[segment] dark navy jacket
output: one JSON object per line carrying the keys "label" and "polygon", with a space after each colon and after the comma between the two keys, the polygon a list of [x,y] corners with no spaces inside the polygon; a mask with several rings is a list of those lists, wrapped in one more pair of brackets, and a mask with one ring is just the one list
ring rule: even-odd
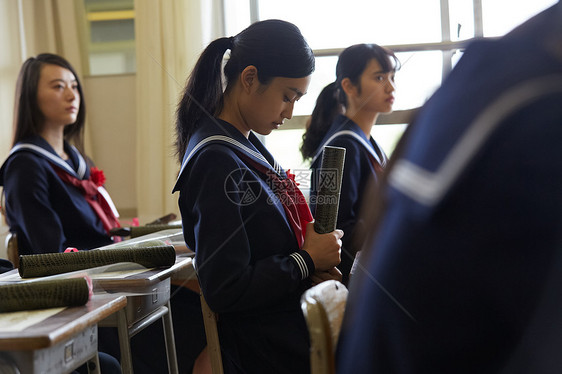
{"label": "dark navy jacket", "polygon": [[389,171],[389,182],[384,191],[388,203],[369,255],[361,256],[366,272],[358,272],[352,282],[339,346],[338,373],[562,373],[562,185],[562,59],[560,53],[561,39],[546,42],[546,32],[562,25],[561,14],[550,13],[526,34],[515,32],[497,41],[480,41],[472,44],[442,86],[420,111],[418,117],[408,130],[403,151]]}
{"label": "dark navy jacket", "polygon": [[109,244],[111,240],[105,231],[99,219],[78,189],[62,181],[50,164],[55,163],[82,180],[89,178],[89,169],[84,159],[76,149],[65,143],[64,147],[72,162],[73,168],[58,156],[49,144],[42,138],[38,136],[17,144],[12,150],[8,158],[0,169],[0,183],[4,188],[7,219],[10,226],[10,231],[17,234],[19,255],[64,251],[68,247],[75,247],[79,249],[89,249]]}
{"label": "dark navy jacket", "polygon": [[309,285],[308,276],[315,268],[308,253],[299,249],[295,236],[288,222],[281,204],[272,192],[267,176],[257,171],[248,160],[258,163],[282,178],[287,178],[284,172],[252,132],[248,139],[229,123],[213,118],[206,118],[200,122],[189,143],[174,191],[180,191],[179,204],[182,217],[184,237],[188,246],[195,250],[198,276],[205,297],[210,307],[219,314],[219,333],[226,372],[271,373],[306,373],[309,369],[308,333],[300,306],[300,296]]}
{"label": "dark navy jacket", "polygon": [[318,190],[318,173],[315,171],[321,167],[323,146],[332,146],[341,147],[346,149],[345,161],[341,189],[337,223],[337,228],[344,231],[341,262],[338,266],[343,275],[343,281],[347,284],[349,275],[356,253],[360,248],[354,242],[356,229],[362,224],[360,217],[360,210],[362,206],[365,189],[369,183],[377,183],[388,159],[383,150],[372,137],[367,138],[358,125],[344,115],[339,115],[335,120],[312,160],[311,171],[312,169],[311,180],[310,203],[311,210],[314,214],[316,207],[316,198]]}

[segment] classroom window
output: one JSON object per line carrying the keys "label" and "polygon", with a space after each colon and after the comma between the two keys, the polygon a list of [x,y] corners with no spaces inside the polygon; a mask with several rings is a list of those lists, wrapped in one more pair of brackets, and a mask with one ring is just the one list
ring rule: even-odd
{"label": "classroom window", "polygon": [[87,75],[104,75],[132,73],[136,72],[136,60],[134,23],[135,17],[133,0],[84,0],[85,18],[84,26],[85,32],[85,44],[87,57]]}
{"label": "classroom window", "polygon": [[[375,0],[286,0],[281,2],[277,0],[223,0],[225,19],[224,29],[227,35],[235,35],[254,21],[273,18],[286,20],[298,26],[317,56],[316,67],[308,92],[295,106],[293,118],[286,126],[264,138],[268,148],[284,167],[293,169],[307,166],[300,156],[299,150],[306,120],[314,108],[316,97],[324,86],[335,80],[335,68],[338,54],[349,45],[360,43],[374,43],[389,47],[394,50],[402,65],[396,76],[397,89],[394,111],[413,109],[422,106],[435,91],[460,58],[467,43],[477,37],[497,37],[503,35],[525,20],[554,4],[556,0],[517,1],[505,0],[387,0],[383,1]],[[391,124],[373,126],[372,135],[390,155],[407,125],[397,120]]]}
{"label": "classroom window", "polygon": [[[494,37],[503,35],[521,23],[549,7],[555,4],[558,0],[545,0],[519,1],[515,2],[511,0],[482,0],[483,20],[483,33],[485,37]],[[506,14],[506,9],[509,9],[509,14]]]}

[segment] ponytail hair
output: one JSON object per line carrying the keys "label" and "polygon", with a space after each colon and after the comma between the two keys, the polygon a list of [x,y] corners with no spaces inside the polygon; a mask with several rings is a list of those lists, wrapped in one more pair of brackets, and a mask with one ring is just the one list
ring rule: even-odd
{"label": "ponytail hair", "polygon": [[303,141],[300,150],[304,159],[312,158],[315,154],[321,142],[325,136],[334,118],[339,114],[343,114],[343,105],[339,103],[336,90],[336,81],[328,85],[322,90],[317,99],[315,107],[312,113],[308,127],[302,137]]}
{"label": "ponytail hair", "polygon": [[[297,78],[308,77],[315,69],[315,59],[312,51],[296,25],[280,20],[265,20],[251,25],[234,37],[226,38],[220,38],[210,43],[200,56],[188,80],[177,109],[176,132],[176,149],[181,163],[190,138],[194,132],[203,116],[216,116],[223,110],[223,92],[228,92],[242,71],[248,66],[252,65],[257,67],[259,84],[268,85],[274,77]],[[224,68],[224,79],[227,88],[223,89],[223,77],[221,70],[224,56],[227,50],[231,50]]]}
{"label": "ponytail hair", "polygon": [[222,108],[222,77],[220,72],[224,55],[227,49],[231,48],[232,39],[224,37],[211,42],[207,48],[201,54],[188,80],[181,100],[177,108],[176,133],[176,146],[181,162],[187,146],[189,139],[193,132],[197,123],[203,115],[212,116]]}
{"label": "ponytail hair", "polygon": [[347,96],[342,88],[341,83],[345,78],[349,78],[352,83],[360,88],[360,79],[363,72],[371,60],[375,59],[380,65],[383,72],[397,71],[400,67],[400,63],[394,53],[390,50],[375,44],[356,44],[345,49],[339,56],[336,68],[336,81],[326,86],[317,99],[316,105],[312,113],[309,126],[303,135],[303,142],[301,148],[301,153],[304,159],[312,158],[316,152],[321,142],[328,132],[335,118],[339,114],[343,114],[347,103]]}

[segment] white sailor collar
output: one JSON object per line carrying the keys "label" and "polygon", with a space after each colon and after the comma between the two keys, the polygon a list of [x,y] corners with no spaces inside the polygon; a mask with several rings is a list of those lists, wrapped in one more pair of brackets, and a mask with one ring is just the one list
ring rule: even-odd
{"label": "white sailor collar", "polygon": [[[363,131],[353,121],[342,115],[341,117],[345,118],[344,122],[338,125],[337,129],[329,136],[324,140],[313,157],[311,163],[313,163],[320,157],[325,146],[326,146],[336,138],[347,136],[356,139],[363,147],[381,166],[385,167],[387,162],[386,156],[379,144],[370,136],[368,140]],[[375,146],[381,150],[382,160],[375,150]],[[337,119],[341,121],[341,118]]]}
{"label": "white sailor collar", "polygon": [[269,153],[254,133],[250,132],[249,138],[245,138],[238,130],[228,123],[214,117],[212,121],[206,121],[200,124],[200,128],[192,135],[187,148],[173,192],[178,190],[177,186],[183,172],[197,153],[205,147],[211,144],[223,144],[236,151],[241,152],[246,155],[251,159],[260,164],[272,172],[284,178],[286,177],[285,172],[278,163]]}
{"label": "white sailor collar", "polygon": [[88,168],[85,160],[75,147],[65,142],[65,150],[71,150],[69,155],[78,166],[77,170],[75,170],[57,154],[53,150],[48,143],[39,141],[35,142],[24,142],[26,141],[17,143],[11,150],[8,157],[10,157],[14,154],[21,151],[30,151],[35,154],[44,158],[60,167],[64,171],[73,176],[80,179],[84,179],[88,177]]}

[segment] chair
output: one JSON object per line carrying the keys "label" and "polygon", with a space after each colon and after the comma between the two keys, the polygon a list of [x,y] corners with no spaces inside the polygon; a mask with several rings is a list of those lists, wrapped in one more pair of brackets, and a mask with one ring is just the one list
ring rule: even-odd
{"label": "chair", "polygon": [[221,352],[217,326],[216,322],[218,317],[216,313],[211,310],[206,302],[202,292],[201,291],[200,295],[203,318],[207,342],[207,348],[211,363],[212,373],[215,374],[222,374],[224,373],[223,369]]}
{"label": "chair", "polygon": [[[207,343],[207,349],[211,363],[212,374],[224,374],[221,351],[219,338],[217,324],[218,315],[210,309],[204,297],[202,290],[200,290],[200,296],[201,306]],[[197,276],[197,268],[195,258],[192,263]]]}
{"label": "chair", "polygon": [[304,292],[301,298],[301,305],[308,327],[311,345],[310,351],[311,374],[335,374],[335,351],[343,318],[348,292],[347,288],[341,283],[335,280],[330,280],[321,283]]}

